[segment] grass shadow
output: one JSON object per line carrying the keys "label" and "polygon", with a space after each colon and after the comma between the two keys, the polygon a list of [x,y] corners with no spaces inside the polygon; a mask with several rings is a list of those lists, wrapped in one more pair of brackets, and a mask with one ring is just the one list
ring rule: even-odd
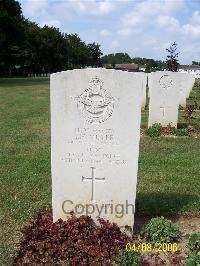
{"label": "grass shadow", "polygon": [[157,216],[173,216],[183,214],[187,208],[188,211],[188,206],[196,206],[200,200],[198,196],[188,194],[172,193],[165,193],[161,192],[151,193],[144,193],[140,192],[137,194],[136,203],[136,216],[142,216],[151,218]]}
{"label": "grass shadow", "polygon": [[188,127],[188,123],[186,122],[178,122],[177,124],[177,128],[180,129],[187,128]]}
{"label": "grass shadow", "polygon": [[9,88],[16,87],[18,86],[23,87],[39,85],[48,85],[50,81],[51,80],[47,77],[43,77],[41,78],[9,78],[11,79],[5,78],[0,78],[0,87]]}

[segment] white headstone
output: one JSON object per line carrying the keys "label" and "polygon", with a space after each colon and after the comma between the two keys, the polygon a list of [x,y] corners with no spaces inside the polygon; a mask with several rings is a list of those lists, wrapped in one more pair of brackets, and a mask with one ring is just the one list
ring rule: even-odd
{"label": "white headstone", "polygon": [[191,92],[195,82],[195,76],[191,74],[187,73],[188,78],[187,79],[187,98],[189,98]]}
{"label": "white headstone", "polygon": [[144,109],[146,105],[146,97],[147,97],[146,93],[147,89],[146,90],[147,82],[147,73],[141,72],[133,72],[132,74],[137,76],[137,75],[142,77],[142,109]]}
{"label": "white headstone", "polygon": [[179,90],[180,92],[179,85],[177,75],[176,73],[168,71],[164,71],[162,72],[157,72],[151,73],[149,87],[150,85],[150,93],[149,112],[149,116],[148,125],[149,127],[156,123],[158,123],[163,126],[167,126],[170,124],[175,127],[177,126],[178,115],[179,97]]}
{"label": "white headstone", "polygon": [[146,93],[147,79],[147,74],[143,72],[139,72],[138,74],[142,75],[143,80],[142,87],[142,108],[144,109],[146,105],[146,100],[147,96]]}
{"label": "white headstone", "polygon": [[54,221],[60,218],[65,219],[69,216],[69,212],[73,209],[76,214],[85,214],[90,215],[94,218],[100,216],[114,222],[117,222],[120,226],[129,225],[133,225],[136,189],[140,132],[141,108],[141,92],[142,82],[142,77],[131,73],[120,71],[94,68],[92,69],[75,70],[56,73],[51,75],[51,152],[52,174],[52,191],[53,217]]}
{"label": "white headstone", "polygon": [[190,85],[188,79],[188,73],[177,73],[177,75],[179,83],[179,105],[185,108],[186,106],[187,97],[189,89],[190,89]]}
{"label": "white headstone", "polygon": [[150,89],[152,86],[152,77],[151,73],[148,73],[147,76],[148,92],[148,94],[147,95],[149,99],[150,97]]}
{"label": "white headstone", "polygon": [[180,105],[185,108],[186,106],[187,98],[189,98],[191,92],[195,81],[195,79],[194,75],[186,73],[177,73],[176,72],[179,83],[180,94],[179,97],[179,105]]}

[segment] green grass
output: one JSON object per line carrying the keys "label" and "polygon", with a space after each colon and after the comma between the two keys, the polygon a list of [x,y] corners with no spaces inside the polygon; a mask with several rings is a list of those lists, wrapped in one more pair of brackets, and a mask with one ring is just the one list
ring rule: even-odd
{"label": "green grass", "polygon": [[[43,78],[27,79],[0,79],[0,185],[0,265],[10,265],[12,262],[10,254],[16,249],[16,244],[20,236],[19,231],[22,225],[26,224],[33,216],[36,211],[42,208],[51,206],[51,186],[50,163],[50,128],[49,105],[49,79]],[[172,138],[164,137],[153,139],[149,137],[142,137],[140,145],[139,172],[138,180],[136,209],[137,214],[154,216],[157,215],[172,215],[177,214],[199,215],[200,211],[200,201],[199,192],[200,182],[199,177],[200,155],[200,144],[199,137],[188,137]],[[188,103],[193,103],[194,99],[200,104],[200,80],[195,85],[195,89],[192,93]],[[148,112],[146,109],[142,114],[142,127],[144,130],[147,126]],[[184,123],[182,116],[182,112],[180,110],[180,123]],[[194,123],[197,127],[199,124],[199,118]],[[199,117],[199,110],[196,115]]]}
{"label": "green grass", "polygon": [[1,117],[0,122],[0,166],[1,164],[0,173],[0,227],[1,229],[0,236],[2,248],[0,255],[0,265],[8,265],[9,250],[13,250],[13,243],[18,240],[20,226],[28,220],[36,211],[44,206],[50,206],[51,198],[50,160],[50,138],[49,115],[49,79],[13,79],[3,80],[0,80],[0,113]]}

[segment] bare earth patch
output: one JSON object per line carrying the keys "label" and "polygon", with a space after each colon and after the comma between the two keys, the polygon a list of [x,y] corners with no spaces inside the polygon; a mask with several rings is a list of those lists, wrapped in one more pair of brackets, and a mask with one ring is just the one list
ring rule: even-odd
{"label": "bare earth patch", "polygon": [[[179,216],[181,217],[171,218],[171,219],[179,228],[182,233],[182,238],[180,242],[178,244],[178,251],[174,252],[143,252],[140,250],[139,252],[144,262],[143,266],[159,266],[163,265],[170,266],[182,266],[187,258],[189,254],[188,251],[188,240],[185,236],[189,234],[189,235],[195,232],[200,232],[200,217],[193,217]],[[135,225],[137,229],[137,227],[141,227],[150,219],[148,218],[140,217],[136,217],[135,220]],[[142,240],[141,243],[143,243]]]}

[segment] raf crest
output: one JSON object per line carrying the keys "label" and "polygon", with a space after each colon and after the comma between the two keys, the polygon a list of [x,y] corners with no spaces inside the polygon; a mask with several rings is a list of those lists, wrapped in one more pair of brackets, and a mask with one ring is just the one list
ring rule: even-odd
{"label": "raf crest", "polygon": [[103,82],[97,77],[93,77],[89,82],[89,86],[80,96],[76,97],[78,110],[88,123],[95,124],[99,124],[105,121],[112,115],[114,108],[114,98],[109,95],[103,87]]}
{"label": "raf crest", "polygon": [[164,75],[160,78],[159,83],[161,85],[162,89],[166,90],[170,88],[173,84],[173,82],[171,78],[167,75]]}

